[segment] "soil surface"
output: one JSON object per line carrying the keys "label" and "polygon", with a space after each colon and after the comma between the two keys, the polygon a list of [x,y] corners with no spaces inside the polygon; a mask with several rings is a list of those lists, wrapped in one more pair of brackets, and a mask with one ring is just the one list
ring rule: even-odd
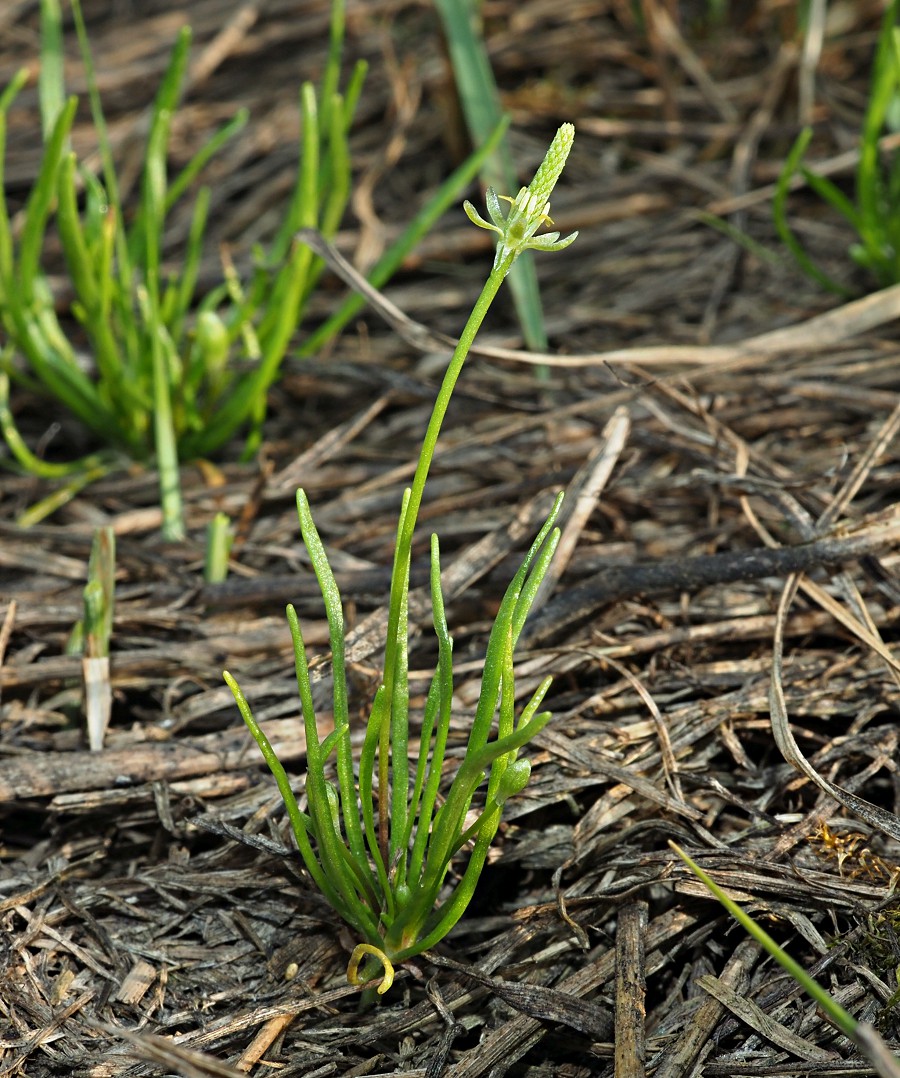
{"label": "soil surface", "polygon": [[[494,0],[483,5],[485,33],[524,183],[562,121],[576,123],[576,145],[552,206],[556,228],[581,234],[566,252],[536,257],[549,345],[539,368],[525,352],[510,298],[502,293],[460,382],[434,465],[413,553],[412,588],[427,589],[428,532],[439,533],[457,676],[450,756],[459,758],[478,691],[481,656],[500,596],[558,489],[566,489],[562,547],[516,658],[522,702],[548,673],[553,720],[531,745],[532,781],[510,804],[470,912],[437,950],[403,966],[384,1001],[367,1009],[344,975],[353,940],[302,871],[279,796],[221,678],[230,668],[302,792],[304,745],[284,603],[296,604],[317,673],[318,701],[328,716],[328,637],[320,595],[299,537],[293,492],[304,486],[344,595],[359,739],[378,675],[396,516],[448,352],[367,312],[312,358],[291,358],[273,394],[261,453],[242,464],[241,447],[182,470],[189,538],[162,542],[156,475],[132,466],[80,491],[26,530],[19,518],[54,488],[7,467],[0,478],[0,1076],[291,1075],[566,1076],[867,1074],[872,1068],[689,873],[668,844],[674,839],[857,1015],[896,1045],[900,854],[897,621],[899,288],[878,291],[847,255],[854,236],[803,184],[789,198],[790,221],[814,258],[847,287],[834,297],[806,279],[778,240],[772,219],[773,185],[801,125],[814,124],[809,160],[850,194],[882,5],[859,0],[830,3],[820,51],[795,21],[797,5],[768,0],[724,5],[615,0]],[[222,243],[240,267],[277,228],[297,157],[299,84],[321,74],[329,37],[325,0],[84,3],[115,151],[134,193],[149,106],[179,26],[194,26],[191,84],[173,126],[173,169],[242,104],[252,121],[206,169],[214,198],[203,280],[216,281]],[[367,59],[370,69],[352,136],[356,194],[336,247],[364,272],[469,150],[438,15],[429,1],[364,0],[348,5],[347,60]],[[440,221],[383,291],[393,304],[432,333],[458,334],[490,265],[491,241],[455,208]],[[80,655],[69,653],[96,527],[117,533],[116,600],[111,655],[113,714],[102,753],[87,750]],[[85,452],[90,439],[53,404],[17,387],[11,405],[26,443],[55,460]],[[11,214],[23,207],[41,159],[35,82],[10,111],[5,178]],[[0,84],[39,59],[37,0],[8,0],[0,12]],[[204,583],[205,527],[222,510],[238,530],[226,582]],[[421,706],[436,654],[427,602],[411,613],[413,706]],[[297,343],[344,300],[347,285],[326,275]],[[76,39],[67,21],[70,88],[85,92]],[[96,148],[84,103],[73,144],[88,160]],[[189,217],[175,213],[166,243],[175,266]],[[68,290],[47,251],[62,310]]]}

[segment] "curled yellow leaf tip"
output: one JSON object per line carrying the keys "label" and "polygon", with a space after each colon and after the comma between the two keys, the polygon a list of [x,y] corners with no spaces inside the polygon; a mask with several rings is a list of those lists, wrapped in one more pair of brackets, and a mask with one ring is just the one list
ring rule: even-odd
{"label": "curled yellow leaf tip", "polygon": [[385,994],[393,984],[395,971],[392,963],[383,950],[371,944],[361,943],[354,948],[349,961],[346,974],[348,982],[354,986],[359,986],[363,983],[359,978],[359,966],[364,956],[368,955],[376,958],[383,965],[383,976],[376,990],[379,995]]}

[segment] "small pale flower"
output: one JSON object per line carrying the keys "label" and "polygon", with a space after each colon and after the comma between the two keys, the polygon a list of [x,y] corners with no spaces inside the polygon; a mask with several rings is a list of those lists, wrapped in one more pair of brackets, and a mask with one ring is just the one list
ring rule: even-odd
{"label": "small pale flower", "polygon": [[[549,198],[564,167],[574,138],[573,124],[564,124],[558,131],[542,163],[529,186],[521,188],[516,197],[498,196],[492,187],[487,189],[486,203],[490,221],[485,220],[467,199],[463,205],[468,218],[478,226],[498,233],[500,237],[495,254],[494,271],[505,265],[504,273],[508,271],[516,257],[524,250],[532,249],[550,251],[561,250],[571,244],[577,236],[577,231],[562,240],[558,231],[535,236],[537,229],[545,223],[553,223],[549,215],[550,207]],[[505,217],[500,203],[501,198],[512,205]]]}

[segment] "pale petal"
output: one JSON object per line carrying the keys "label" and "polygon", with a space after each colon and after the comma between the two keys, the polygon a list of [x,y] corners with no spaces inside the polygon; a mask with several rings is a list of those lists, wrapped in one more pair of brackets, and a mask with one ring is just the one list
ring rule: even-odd
{"label": "pale petal", "polygon": [[486,203],[488,212],[491,219],[500,231],[504,230],[506,219],[501,208],[499,198],[492,186],[488,188],[486,194]]}
{"label": "pale petal", "polygon": [[496,225],[489,222],[482,218],[470,201],[465,200],[463,204],[464,211],[472,223],[482,228],[503,234],[503,230]]}

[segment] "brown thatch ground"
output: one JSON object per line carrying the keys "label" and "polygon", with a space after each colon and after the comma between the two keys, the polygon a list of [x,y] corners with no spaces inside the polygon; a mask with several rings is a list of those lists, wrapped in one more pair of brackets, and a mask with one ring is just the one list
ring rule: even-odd
{"label": "brown thatch ground", "polygon": [[[736,3],[717,26],[702,5],[642,4],[651,43],[626,0],[529,0],[485,5],[487,32],[523,176],[529,176],[559,121],[576,122],[577,145],[553,211],[559,228],[583,231],[572,249],[538,261],[551,344],[545,381],[514,356],[480,355],[465,371],[440,449],[415,553],[414,584],[424,581],[427,529],[441,534],[459,666],[457,732],[464,731],[490,616],[514,564],[557,488],[570,489],[559,576],[519,653],[522,692],[552,671],[554,721],[535,743],[533,782],[511,807],[471,912],[437,954],[406,967],[383,1005],[363,1014],[343,972],[353,941],[299,871],[276,792],[220,678],[226,664],[239,678],[283,758],[301,774],[303,749],[283,602],[295,602],[315,648],[327,645],[323,613],[298,536],[292,496],[302,479],[349,605],[358,709],[364,715],[378,661],[377,615],[385,603],[395,517],[444,356],[422,355],[368,316],[314,361],[293,361],[276,392],[260,462],[184,468],[190,539],[161,544],[154,475],[135,472],[95,485],[26,533],[14,520],[47,489],[7,471],[0,482],[0,821],[0,1075],[277,1075],[620,1076],[863,1074],[868,1065],[688,875],[666,843],[675,838],[829,986],[846,1007],[896,1041],[900,908],[890,894],[900,871],[896,629],[898,291],[842,306],[807,283],[778,246],[770,218],[771,189],[811,86],[816,158],[848,185],[881,5],[834,2],[820,62],[812,69],[799,50],[792,3]],[[175,128],[178,154],[244,103],[254,122],[213,167],[216,201],[208,272],[224,239],[239,258],[273,229],[295,156],[298,83],[320,73],[329,17],[325,0],[199,0],[188,5],[86,3],[114,135],[125,161],[136,161],[147,107],[178,25],[189,15],[201,64]],[[339,246],[368,264],[465,151],[438,20],[430,4],[369,0],[349,6],[349,51],[372,64],[354,140],[360,192]],[[115,526],[119,553],[113,657],[114,717],[103,754],[88,754],[80,714],[80,659],[66,655],[95,526]],[[457,332],[487,270],[490,240],[452,212],[386,291],[395,304],[434,331]],[[791,205],[806,243],[853,287],[866,287],[845,256],[852,237],[811,195],[798,191]],[[9,197],[20,206],[40,159],[34,89],[13,110],[6,170]],[[0,13],[0,82],[37,55],[37,2],[9,0]],[[840,800],[786,762],[773,740],[769,677],[775,667],[794,739],[819,776],[874,806]],[[202,585],[204,527],[217,509],[241,522],[226,584]],[[20,397],[13,403],[28,441],[64,455],[83,448],[77,429],[48,430],[47,405]],[[481,343],[514,350],[521,344],[505,297]],[[426,613],[410,662],[421,685],[434,656]],[[761,245],[748,255],[702,217],[723,216]],[[345,293],[331,280],[315,302],[320,317]],[[233,16],[235,28],[218,57],[206,49]],[[778,605],[793,570],[805,573],[793,601]],[[72,86],[83,86],[73,40]],[[91,148],[86,122],[75,145]]]}

